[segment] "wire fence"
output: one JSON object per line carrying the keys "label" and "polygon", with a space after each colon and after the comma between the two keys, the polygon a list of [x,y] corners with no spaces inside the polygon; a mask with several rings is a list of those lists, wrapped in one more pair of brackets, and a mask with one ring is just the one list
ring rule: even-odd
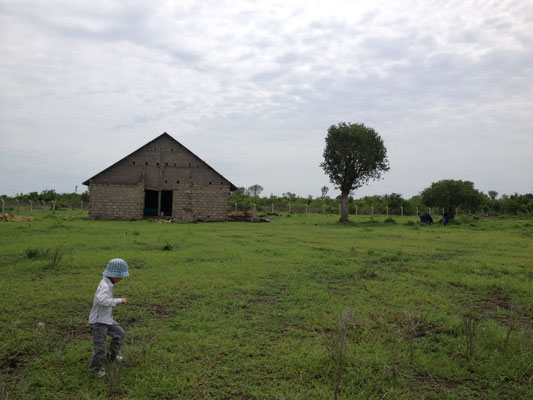
{"label": "wire fence", "polygon": [[11,213],[16,215],[29,214],[33,214],[33,212],[53,212],[59,209],[78,209],[82,210],[87,209],[87,203],[83,201],[67,204],[63,203],[59,203],[55,200],[47,201],[20,201],[16,200],[10,201],[6,201],[0,198],[0,204],[2,215]]}
{"label": "wire fence", "polygon": [[[249,212],[269,214],[278,214],[282,213],[295,214],[341,214],[341,206],[336,204],[324,204],[321,206],[315,206],[298,203],[294,204],[290,203],[284,204],[275,203],[267,204],[241,203],[232,203],[230,206],[231,212]],[[350,204],[348,210],[350,215],[365,215],[370,216],[375,215],[398,216],[419,216],[427,213],[431,215],[444,215],[444,209],[435,207],[401,207],[375,206],[371,205],[361,206]],[[485,214],[485,210],[481,209],[474,212],[457,208],[455,211],[456,215],[467,214],[474,214],[478,213]]]}
{"label": "wire fence", "polygon": [[[331,204],[314,205],[298,203],[274,203],[266,204],[242,203],[236,202],[229,205],[228,212],[243,212],[269,214],[278,214],[282,213],[295,214],[341,214],[341,206],[335,203]],[[0,198],[1,215],[7,214],[22,215],[30,215],[34,212],[40,212],[44,213],[70,209],[84,210],[88,210],[88,202],[83,201],[66,203],[53,200],[49,201],[20,201],[16,200],[6,201]],[[371,216],[375,215],[398,216],[419,216],[426,213],[430,215],[444,215],[444,209],[433,207],[391,207],[380,205],[361,205],[349,204],[348,210],[350,215],[362,215]],[[467,214],[477,214],[484,215],[490,211],[481,209],[477,210],[465,210],[458,208],[454,211],[456,215]],[[502,213],[506,214],[505,209]]]}

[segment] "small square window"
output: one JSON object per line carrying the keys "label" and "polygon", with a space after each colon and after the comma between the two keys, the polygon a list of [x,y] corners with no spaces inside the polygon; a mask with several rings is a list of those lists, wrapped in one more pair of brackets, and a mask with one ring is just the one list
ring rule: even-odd
{"label": "small square window", "polygon": [[171,151],[173,151],[173,148],[171,148]]}
{"label": "small square window", "polygon": [[174,163],[174,166],[176,166],[176,163]]}
{"label": "small square window", "polygon": [[135,165],[135,161],[133,161],[133,165]]}
{"label": "small square window", "polygon": [[168,183],[166,179],[165,182],[166,183]]}
{"label": "small square window", "polygon": [[168,166],[168,162],[164,164],[166,165],[167,166]]}
{"label": "small square window", "polygon": [[159,166],[159,162],[157,162],[156,165]]}
{"label": "small square window", "polygon": [[210,181],[209,184],[210,185],[213,183]]}
{"label": "small square window", "polygon": [[178,180],[175,182],[178,184],[181,182]]}
{"label": "small square window", "polygon": [[191,167],[191,163],[189,163],[189,167]]}
{"label": "small square window", "polygon": [[148,162],[145,162],[145,165],[148,165]]}
{"label": "small square window", "polygon": [[223,185],[223,182],[220,182],[221,185]]}

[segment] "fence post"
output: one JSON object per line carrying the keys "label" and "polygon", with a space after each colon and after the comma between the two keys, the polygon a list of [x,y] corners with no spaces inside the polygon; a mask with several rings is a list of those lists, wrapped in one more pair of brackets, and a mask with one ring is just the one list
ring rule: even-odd
{"label": "fence post", "polygon": [[358,215],[358,207],[356,204],[355,209],[355,215]]}
{"label": "fence post", "polygon": [[305,208],[305,212],[307,215],[308,211],[308,206],[306,203]]}
{"label": "fence post", "polygon": [[235,209],[234,207],[236,213],[237,211],[237,203],[233,204],[235,205]]}
{"label": "fence post", "polygon": [[323,203],[323,214],[325,214],[325,206]]}
{"label": "fence post", "polygon": [[290,215],[291,211],[291,205],[289,202],[288,207],[288,212]]}
{"label": "fence post", "polygon": [[2,203],[2,215],[6,214],[5,213],[5,203],[4,199],[0,199]]}
{"label": "fence post", "polygon": [[17,215],[21,214],[20,213],[19,209],[20,203],[18,199],[15,200],[17,204]]}
{"label": "fence post", "polygon": [[256,213],[256,204],[255,203],[253,204],[254,208],[254,213]]}
{"label": "fence post", "polygon": [[56,210],[56,200],[54,200],[52,201],[53,207],[53,212],[57,211]]}
{"label": "fence post", "polygon": [[401,206],[401,216],[403,216],[404,215],[403,206]]}
{"label": "fence post", "polygon": [[428,214],[431,215],[431,207],[429,207],[428,210]]}
{"label": "fence post", "polygon": [[84,204],[83,200],[81,200],[81,210],[83,210],[83,206]]}
{"label": "fence post", "polygon": [[419,210],[417,206],[416,209],[416,215],[419,216]]}
{"label": "fence post", "polygon": [[373,218],[374,215],[374,207],[372,204],[371,209],[371,214]]}
{"label": "fence post", "polygon": [[32,200],[29,200],[30,206],[30,214],[32,214],[32,208],[33,204]]}
{"label": "fence post", "polygon": [[274,213],[274,205],[275,204],[271,203],[271,212]]}
{"label": "fence post", "polygon": [[386,215],[388,216],[389,215],[388,206],[386,206]]}

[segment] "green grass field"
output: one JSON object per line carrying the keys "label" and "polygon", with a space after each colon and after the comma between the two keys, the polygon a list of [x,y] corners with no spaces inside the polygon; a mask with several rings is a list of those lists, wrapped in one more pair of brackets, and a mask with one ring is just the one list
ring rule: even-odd
{"label": "green grass field", "polygon": [[[35,222],[0,222],[0,395],[5,399],[333,399],[337,390],[339,399],[526,399],[533,394],[533,219],[460,217],[461,224],[420,226],[413,217],[395,217],[391,223],[384,217],[353,217],[350,224],[335,223],[335,215],[279,215],[270,223],[218,223],[184,224],[137,221],[89,221],[85,212],[59,212],[36,216]],[[129,263],[131,276],[116,285],[115,296],[128,298],[128,304],[115,308],[114,317],[126,330],[123,365],[110,365],[107,379],[94,378],[86,371],[93,348],[87,320],[96,288],[109,258],[122,257]],[[338,349],[346,338],[342,356]]]}

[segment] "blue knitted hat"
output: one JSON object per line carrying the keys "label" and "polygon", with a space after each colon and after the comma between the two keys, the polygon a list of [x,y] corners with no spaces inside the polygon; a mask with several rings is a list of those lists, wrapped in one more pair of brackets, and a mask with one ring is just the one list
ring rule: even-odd
{"label": "blue knitted hat", "polygon": [[128,273],[129,266],[124,260],[119,258],[115,258],[110,260],[107,265],[107,267],[103,274],[108,277],[115,278],[121,278],[129,276],[129,271]]}

